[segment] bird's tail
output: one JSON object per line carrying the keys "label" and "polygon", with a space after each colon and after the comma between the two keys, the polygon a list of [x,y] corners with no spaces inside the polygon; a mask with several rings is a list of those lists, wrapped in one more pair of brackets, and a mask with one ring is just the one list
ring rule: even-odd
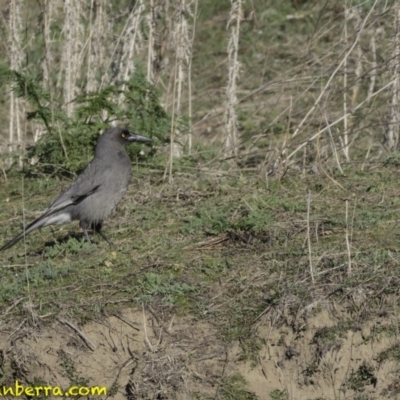
{"label": "bird's tail", "polygon": [[8,242],[1,247],[0,250],[1,251],[5,250],[11,247],[30,233],[35,230],[45,225],[46,221],[46,219],[42,216],[38,218],[35,220],[25,228],[25,230]]}
{"label": "bird's tail", "polygon": [[41,227],[49,225],[66,223],[71,221],[71,216],[70,212],[64,212],[70,206],[74,206],[80,203],[89,196],[98,191],[101,185],[96,185],[95,187],[83,194],[69,195],[71,196],[65,198],[65,192],[39,217],[26,227],[25,230],[1,247],[0,251],[5,250],[11,247],[23,238],[33,231]]}

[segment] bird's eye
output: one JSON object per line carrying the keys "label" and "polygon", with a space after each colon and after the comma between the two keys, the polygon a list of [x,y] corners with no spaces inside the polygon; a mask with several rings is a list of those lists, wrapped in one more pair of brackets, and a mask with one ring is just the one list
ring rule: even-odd
{"label": "bird's eye", "polygon": [[121,135],[122,138],[125,138],[126,136],[125,132],[124,134],[123,132]]}

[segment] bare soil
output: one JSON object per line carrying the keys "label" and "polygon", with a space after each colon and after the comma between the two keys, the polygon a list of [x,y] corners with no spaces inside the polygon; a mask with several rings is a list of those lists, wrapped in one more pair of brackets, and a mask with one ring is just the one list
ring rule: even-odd
{"label": "bare soil", "polygon": [[[25,321],[17,327],[3,326],[0,338],[2,353],[2,372],[7,371],[11,381],[4,383],[13,386],[15,378],[26,385],[40,382],[67,388],[73,383],[91,386],[107,386],[109,398],[122,399],[159,399],[228,398],[224,388],[225,379],[238,373],[247,381],[246,389],[255,399],[361,399],[359,390],[348,382],[357,382],[356,376],[362,364],[371,374],[371,384],[362,386],[363,399],[393,398],[394,383],[397,379],[396,363],[389,360],[380,360],[378,355],[395,343],[395,338],[387,334],[375,335],[376,327],[391,323],[390,318],[375,318],[358,330],[353,329],[342,332],[341,337],[327,340],[320,332],[327,334],[340,322],[348,317],[347,313],[333,304],[318,304],[316,309],[308,309],[297,319],[304,322],[295,326],[282,315],[260,317],[257,328],[257,335],[263,343],[256,362],[242,360],[239,343],[225,345],[214,327],[205,321],[154,312],[150,309],[126,309],[101,321],[92,321],[82,326],[75,326],[67,317],[58,319],[52,325],[33,328]],[[72,323],[72,327],[64,322]]]}

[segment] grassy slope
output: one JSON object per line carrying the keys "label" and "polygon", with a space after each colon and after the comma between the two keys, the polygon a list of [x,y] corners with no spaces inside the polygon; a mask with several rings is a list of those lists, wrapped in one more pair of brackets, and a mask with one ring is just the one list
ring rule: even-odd
{"label": "grassy slope", "polygon": [[[48,228],[30,235],[26,240],[26,258],[23,242],[1,254],[2,276],[0,283],[0,309],[3,320],[37,317],[50,322],[57,314],[67,312],[72,318],[82,321],[93,319],[117,308],[150,304],[154,308],[206,320],[215,326],[226,344],[239,339],[244,358],[255,360],[263,337],[257,337],[255,327],[262,314],[276,315],[285,308],[286,320],[299,329],[304,321],[299,317],[306,308],[332,301],[348,310],[348,320],[338,320],[335,329],[318,333],[327,340],[349,330],[357,330],[377,315],[396,313],[391,297],[398,292],[398,250],[396,244],[399,233],[397,221],[400,204],[397,185],[397,160],[393,159],[386,164],[367,165],[363,172],[349,169],[344,177],[305,175],[290,176],[266,182],[254,176],[233,172],[223,178],[199,173],[182,175],[171,186],[161,181],[158,173],[149,173],[141,170],[119,211],[105,228],[115,243],[113,249],[98,239],[94,245],[85,244],[81,235],[74,236],[78,228],[71,225],[53,233]],[[4,240],[21,230],[22,199],[24,199],[28,222],[55,196],[61,183],[53,180],[25,180],[23,193],[21,178],[15,177],[5,185],[7,195],[0,200],[0,235]],[[310,226],[312,261],[316,284],[311,285],[307,239],[307,194],[311,193]],[[348,275],[348,254],[346,244],[346,230],[350,239],[352,275]],[[392,334],[396,326],[384,326],[379,335]],[[346,229],[345,200],[348,200],[348,225]],[[362,303],[355,301],[356,296],[362,296]]]}
{"label": "grassy slope", "polygon": [[[335,172],[329,171],[320,175],[298,173],[266,181],[251,173],[236,171],[195,172],[188,168],[178,169],[173,186],[163,182],[160,173],[141,168],[115,218],[107,222],[105,230],[116,244],[111,249],[97,237],[93,246],[84,243],[76,225],[44,229],[29,236],[26,241],[1,254],[0,307],[1,320],[16,323],[25,318],[50,322],[61,313],[67,313],[72,319],[83,322],[124,307],[136,307],[143,303],[157,310],[193,316],[213,324],[226,343],[239,342],[243,358],[256,362],[259,349],[265,339],[257,334],[257,325],[261,316],[271,316],[277,325],[286,324],[299,333],[304,325],[304,310],[311,308],[317,313],[324,301],[334,302],[347,310],[347,317],[338,317],[332,330],[319,329],[316,339],[329,342],[349,331],[361,329],[372,320],[378,319],[380,326],[372,336],[393,335],[398,326],[387,316],[397,316],[396,303],[398,288],[398,216],[400,203],[397,186],[398,161],[394,156],[388,163],[367,164],[364,169],[348,166],[344,176],[335,176]],[[284,16],[297,10],[293,8],[283,10],[274,8],[271,0],[266,8],[262,2],[255,2],[256,18],[244,21],[241,52],[243,95],[278,77],[282,70],[302,65],[307,32],[320,29],[308,17],[288,23]],[[194,62],[197,91],[195,108],[199,116],[220,105],[225,84],[226,12],[230,2],[211,2],[216,8],[204,7],[198,30]],[[19,175],[10,175],[7,182],[2,181],[0,201],[0,240],[5,240],[20,232],[24,208],[27,223],[36,217],[67,183],[53,178],[22,179]],[[251,110],[258,108],[258,100],[254,99],[241,106],[242,132],[252,134],[266,125],[284,106],[276,99],[275,109],[254,118]],[[316,284],[311,284],[307,230],[308,224],[310,229],[311,255]],[[352,275],[348,274],[349,257],[346,242],[346,232],[350,242]],[[311,194],[310,218],[307,225],[307,198]],[[400,357],[389,349],[381,358]],[[346,199],[348,203],[348,220],[346,224]]]}

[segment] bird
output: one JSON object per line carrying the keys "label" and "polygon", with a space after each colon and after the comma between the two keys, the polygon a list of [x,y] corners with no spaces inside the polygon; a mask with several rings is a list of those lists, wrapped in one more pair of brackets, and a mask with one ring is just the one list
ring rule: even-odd
{"label": "bird", "polygon": [[131,178],[131,161],[125,149],[126,145],[135,142],[149,143],[153,140],[132,132],[125,128],[113,127],[105,131],[99,138],[94,153],[94,157],[71,185],[55,199],[42,215],[25,227],[24,231],[3,245],[0,251],[8,249],[29,234],[39,228],[51,225],[58,225],[78,220],[87,242],[91,243],[88,232],[89,228],[98,234],[111,245],[112,243],[101,230],[103,222],[114,212],[126,191]]}

